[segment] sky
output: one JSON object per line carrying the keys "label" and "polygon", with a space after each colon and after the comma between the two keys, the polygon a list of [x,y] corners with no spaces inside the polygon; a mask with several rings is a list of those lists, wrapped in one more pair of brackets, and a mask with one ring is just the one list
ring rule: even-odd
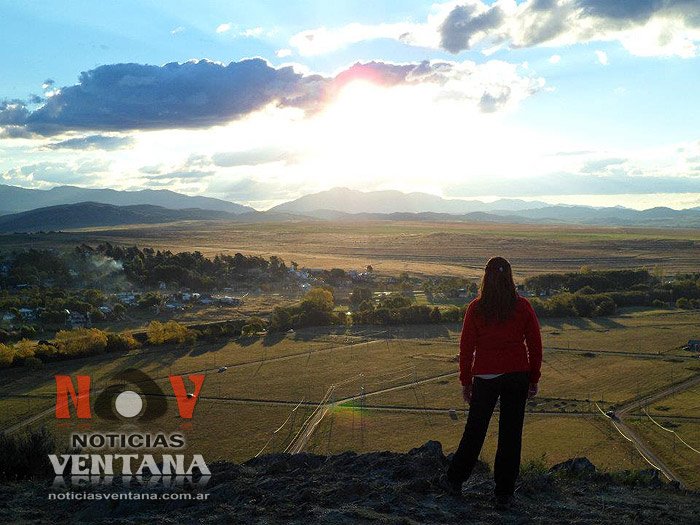
{"label": "sky", "polygon": [[44,190],[61,185],[131,190],[164,189],[225,199],[263,209],[307,194],[336,187],[427,192],[449,198],[492,200],[500,197],[597,206],[686,208],[700,206],[700,58],[700,0],[471,0],[437,3],[410,0],[308,1],[123,1],[117,2],[0,0],[0,183]]}

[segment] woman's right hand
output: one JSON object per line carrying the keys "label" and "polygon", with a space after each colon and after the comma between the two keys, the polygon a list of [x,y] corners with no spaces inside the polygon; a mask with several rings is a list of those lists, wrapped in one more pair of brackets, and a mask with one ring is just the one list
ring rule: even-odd
{"label": "woman's right hand", "polygon": [[465,402],[469,404],[471,403],[472,391],[472,385],[470,382],[470,384],[462,386],[462,395]]}
{"label": "woman's right hand", "polygon": [[529,384],[528,395],[528,399],[530,399],[534,397],[538,394],[538,384],[536,383],[531,383]]}

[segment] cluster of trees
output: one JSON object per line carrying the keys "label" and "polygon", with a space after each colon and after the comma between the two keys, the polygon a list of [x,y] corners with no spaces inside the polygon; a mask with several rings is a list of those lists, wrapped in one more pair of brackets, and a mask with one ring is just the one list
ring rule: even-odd
{"label": "cluster of trees", "polygon": [[345,323],[345,315],[334,312],[335,302],[332,290],[328,287],[314,287],[306,293],[304,297],[298,304],[286,307],[277,307],[272,311],[269,328],[274,331],[281,331],[310,326],[322,326]]}
{"label": "cluster of trees", "polygon": [[424,292],[429,295],[441,295],[450,298],[457,298],[459,295],[459,290],[464,289],[470,295],[476,295],[478,292],[478,286],[476,282],[467,279],[456,277],[437,277],[426,280],[423,285]]}
{"label": "cluster of trees", "polygon": [[674,281],[665,285],[666,288],[670,290],[672,299],[675,300],[676,307],[684,309],[695,309],[700,308],[700,273],[689,273],[676,276]]}
{"label": "cluster of trees", "polygon": [[541,317],[586,317],[607,316],[615,314],[617,306],[610,294],[584,293],[569,293],[567,292],[558,294],[549,299],[544,300],[533,297],[530,301],[537,315]]}
{"label": "cluster of trees", "polygon": [[5,284],[15,286],[24,284],[31,285],[41,285],[50,280],[57,286],[69,286],[73,280],[69,270],[69,264],[61,254],[54,250],[44,250],[31,249],[16,253],[11,256]]}
{"label": "cluster of trees", "polygon": [[193,328],[174,321],[161,322],[153,320],[147,327],[145,334],[137,334],[138,338],[130,332],[115,333],[93,328],[83,328],[59,331],[53,340],[36,342],[28,339],[23,339],[13,344],[0,343],[0,368],[16,365],[31,366],[40,366],[44,361],[88,356],[111,352],[125,352],[140,347],[142,343],[154,346],[170,344],[191,344],[201,338],[207,339],[256,334],[267,328],[267,321],[254,317],[246,320],[240,319],[203,325]]}
{"label": "cluster of trees", "polygon": [[[21,319],[20,308],[28,308],[37,312],[37,320],[45,324],[63,324],[66,320],[66,310],[77,311],[83,314],[90,314],[92,321],[97,322],[104,320],[108,316],[98,308],[106,303],[108,299],[102,290],[93,288],[72,290],[56,287],[45,288],[35,287],[27,287],[11,293],[7,290],[0,290],[0,311],[13,314],[16,319]],[[123,316],[126,310],[125,305],[118,304],[113,307],[110,317],[119,318]]]}
{"label": "cluster of trees", "polygon": [[151,321],[148,326],[146,332],[147,340],[150,345],[179,344],[194,343],[197,338],[197,332],[173,320],[163,323],[159,321]]}
{"label": "cluster of trees", "polygon": [[651,273],[645,269],[633,270],[592,271],[584,268],[582,271],[563,274],[543,274],[526,279],[525,284],[528,289],[541,293],[561,292],[548,299],[533,299],[532,303],[540,315],[554,317],[571,315],[587,317],[599,315],[611,315],[615,311],[610,302],[616,307],[639,306],[665,307],[671,303],[682,309],[700,308],[700,273],[678,274],[673,281],[663,283],[658,272]]}
{"label": "cluster of trees", "polygon": [[[700,309],[700,299],[692,298],[694,299],[689,299],[685,297],[682,297],[675,301],[675,307],[682,309]],[[656,303],[655,305],[660,307],[664,305]]]}
{"label": "cluster of trees", "polygon": [[654,276],[647,269],[633,270],[616,270],[594,271],[584,267],[579,272],[561,273],[547,273],[534,276],[525,279],[524,284],[529,290],[534,290],[537,294],[561,291],[574,293],[584,288],[591,289],[595,293],[601,293],[616,290],[638,290],[643,291],[660,284],[658,277]]}
{"label": "cluster of trees", "polygon": [[270,281],[281,280],[287,272],[287,267],[282,259],[276,256],[268,258],[257,256],[247,256],[237,253],[233,256],[225,255],[217,255],[210,259],[198,251],[174,253],[168,250],[162,251],[149,248],[140,249],[136,247],[125,248],[103,243],[94,248],[87,246],[80,247],[88,255],[98,254],[118,262],[121,266],[127,279],[132,283],[141,286],[157,286],[160,282],[174,283],[180,286],[198,290],[210,290],[214,288],[227,286],[234,282],[249,282],[253,279],[258,278]]}
{"label": "cluster of trees", "polygon": [[412,304],[407,306],[401,306],[393,308],[378,305],[376,308],[370,308],[362,309],[353,313],[352,318],[354,324],[387,325],[401,325],[420,324],[443,323],[453,323],[461,321],[465,310],[453,306],[445,309],[436,306],[432,307],[425,305],[416,305]]}
{"label": "cluster of trees", "polygon": [[11,345],[0,343],[0,368],[13,365],[38,366],[44,361],[55,359],[66,359],[110,352],[123,352],[141,346],[131,333],[111,333],[93,328],[81,328],[72,330],[63,330],[58,332],[52,341],[41,341],[37,342],[27,339],[23,339]]}

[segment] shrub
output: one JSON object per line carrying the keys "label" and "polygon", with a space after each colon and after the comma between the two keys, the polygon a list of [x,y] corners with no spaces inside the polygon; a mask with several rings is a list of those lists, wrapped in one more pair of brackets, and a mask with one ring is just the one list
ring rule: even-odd
{"label": "shrub", "polygon": [[680,297],[682,298],[677,299],[675,305],[677,308],[684,309],[690,309],[691,307],[690,301],[686,298],[684,297]]}
{"label": "shrub", "polygon": [[574,295],[572,299],[572,304],[574,309],[579,316],[584,317],[592,317],[595,311],[596,307],[595,301],[587,295]]}
{"label": "shrub", "polygon": [[658,299],[654,299],[656,300],[652,301],[652,306],[656,307],[657,308],[663,308],[667,305],[664,302]]}
{"label": "shrub", "polygon": [[0,368],[8,367],[12,365],[14,358],[14,350],[10,347],[4,344],[0,343]]}
{"label": "shrub", "polygon": [[26,339],[32,338],[36,336],[36,330],[33,326],[27,325],[22,325],[19,330],[19,334],[21,338]]}
{"label": "shrub", "polygon": [[47,455],[56,453],[56,442],[54,436],[43,427],[34,430],[30,430],[22,434],[0,434],[0,476],[5,482],[26,479],[41,479],[53,476],[53,469]]}
{"label": "shrub", "polygon": [[133,336],[130,332],[125,332],[121,333],[107,333],[107,339],[106,352],[126,352],[134,348],[138,348],[140,344]]}
{"label": "shrub", "polygon": [[616,311],[616,305],[614,301],[608,296],[602,295],[596,301],[595,316],[606,316],[613,315]]}
{"label": "shrub", "polygon": [[150,345],[159,345],[171,343],[183,344],[186,343],[193,343],[196,339],[196,333],[185,326],[175,321],[170,321],[163,323],[156,321],[152,321],[147,328],[147,340]]}
{"label": "shrub", "polygon": [[459,322],[462,320],[460,309],[454,306],[452,306],[447,309],[442,311],[441,314],[442,320],[445,322],[452,322],[450,323]]}
{"label": "shrub", "polygon": [[241,329],[242,335],[247,336],[254,335],[265,330],[266,329],[266,325],[265,321],[258,317],[251,317],[248,321]]}
{"label": "shrub", "polygon": [[23,339],[13,345],[15,359],[24,359],[36,356],[35,355],[37,346],[34,342],[27,339]]}
{"label": "shrub", "polygon": [[37,357],[30,357],[23,360],[23,366],[34,369],[39,369],[43,367],[44,365],[42,361]]}
{"label": "shrub", "polygon": [[372,292],[369,288],[363,287],[355,287],[350,295],[350,303],[353,309],[359,309],[362,304],[366,301],[368,301],[371,303],[373,296]]}
{"label": "shrub", "polygon": [[318,287],[313,287],[304,297],[303,302],[308,302],[312,304],[320,310],[329,311],[333,310],[335,304],[334,301],[333,293],[326,288]]}
{"label": "shrub", "polygon": [[107,335],[104,331],[93,328],[79,328],[71,330],[62,330],[57,333],[54,340],[59,354],[67,356],[85,356],[104,352],[107,346],[108,340]]}

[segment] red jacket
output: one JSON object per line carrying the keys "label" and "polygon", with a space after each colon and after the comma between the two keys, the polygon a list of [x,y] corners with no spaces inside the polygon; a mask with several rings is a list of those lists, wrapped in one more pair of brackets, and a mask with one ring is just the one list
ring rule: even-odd
{"label": "red jacket", "polygon": [[465,315],[460,342],[460,380],[463,385],[471,384],[473,375],[525,371],[529,372],[530,382],[535,383],[539,382],[542,357],[542,346],[539,323],[536,314],[527,299],[518,296],[513,317],[505,321],[487,323],[484,317],[475,311],[478,298],[470,302]]}

